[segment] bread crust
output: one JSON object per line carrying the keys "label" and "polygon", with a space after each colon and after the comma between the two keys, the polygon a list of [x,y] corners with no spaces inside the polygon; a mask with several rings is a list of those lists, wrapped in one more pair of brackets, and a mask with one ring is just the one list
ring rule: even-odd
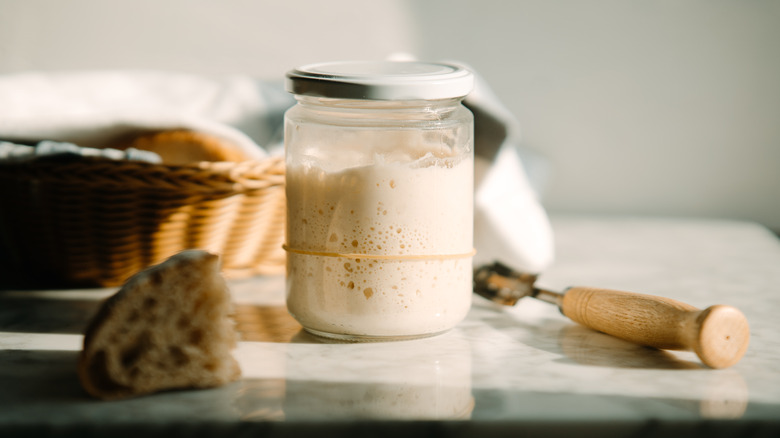
{"label": "bread crust", "polygon": [[201,250],[188,250],[177,254],[160,264],[146,269],[131,277],[120,290],[103,303],[86,328],[84,336],[83,347],[78,359],[78,375],[83,388],[92,396],[107,400],[126,398],[172,389],[214,387],[236,380],[241,376],[240,367],[230,352],[236,345],[237,337],[231,315],[232,305],[226,283],[219,273],[219,257]]}
{"label": "bread crust", "polygon": [[129,147],[154,152],[160,156],[164,164],[175,165],[180,165],[203,161],[217,161],[238,162],[250,159],[239,147],[219,137],[201,132],[182,129],[174,129],[142,134],[137,136],[129,143]]}

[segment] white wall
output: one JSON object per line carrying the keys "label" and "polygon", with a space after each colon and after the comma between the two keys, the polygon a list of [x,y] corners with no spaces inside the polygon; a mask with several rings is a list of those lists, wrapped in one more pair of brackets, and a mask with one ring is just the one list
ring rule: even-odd
{"label": "white wall", "polygon": [[341,59],[381,59],[398,50],[416,52],[418,43],[406,1],[384,0],[335,0],[331,1],[297,0],[0,0],[0,72],[39,69],[45,70],[62,69],[148,68],[212,74],[249,74],[264,78],[281,79],[286,71],[301,64]]}
{"label": "white wall", "polygon": [[263,1],[237,0],[0,0],[0,73],[29,70],[145,68],[221,74],[238,73],[278,80],[292,66],[321,60],[378,59],[401,50],[422,58],[463,60],[480,72],[521,122],[525,146],[546,156],[553,172],[543,200],[551,212],[597,212],[753,219],[780,231],[780,99],[780,2],[773,0],[672,0],[648,2],[628,0],[398,0]]}
{"label": "white wall", "polygon": [[414,2],[424,55],[464,59],[476,67],[488,80],[522,124],[524,144],[548,156],[554,173],[544,200],[549,210],[572,212],[605,212],[722,217],[756,220],[780,231],[780,1],[705,0],[629,1],[620,0],[572,1],[467,1],[437,0]]}

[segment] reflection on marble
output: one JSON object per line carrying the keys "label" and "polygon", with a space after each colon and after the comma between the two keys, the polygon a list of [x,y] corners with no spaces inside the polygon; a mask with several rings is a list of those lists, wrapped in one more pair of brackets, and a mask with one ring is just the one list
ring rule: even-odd
{"label": "reflection on marble", "polygon": [[[288,349],[286,373],[288,377],[286,412],[294,418],[316,417],[321,419],[334,418],[415,419],[469,419],[473,403],[471,391],[471,356],[470,343],[459,337],[445,334],[434,338],[382,344],[365,344],[331,345],[330,354],[322,355],[302,345],[291,345]],[[328,376],[326,369],[341,368],[341,376]],[[312,364],[323,369],[311,372]]]}
{"label": "reflection on marble", "polygon": [[[382,343],[349,343],[317,337],[304,331],[282,306],[238,305],[237,310],[237,327],[243,340],[278,343],[274,345],[263,345],[252,342],[243,342],[236,353],[242,365],[246,382],[250,382],[244,397],[252,397],[252,382],[262,389],[261,393],[266,395],[270,384],[284,401],[278,414],[286,419],[328,420],[357,418],[364,419],[467,419],[474,404],[471,392],[471,361],[470,344],[462,338],[446,334],[436,337],[411,341]],[[241,418],[249,418],[257,414],[245,414]],[[244,399],[243,405],[252,406]]]}
{"label": "reflection on marble", "polygon": [[470,418],[474,403],[468,379],[451,387],[444,382],[434,380],[430,385],[417,385],[401,383],[368,383],[301,381],[293,380],[288,382],[284,406],[285,418],[289,420],[345,420],[356,419],[403,420],[465,420]]}
{"label": "reflection on marble", "polygon": [[[0,432],[11,425],[78,425],[183,424],[258,425],[271,423],[281,428],[332,425],[331,431],[351,422],[422,425],[415,420],[454,420],[452,434],[464,423],[470,432],[506,427],[547,436],[564,435],[598,427],[593,436],[643,433],[652,436],[706,419],[729,420],[723,424],[737,435],[759,421],[772,432],[780,428],[780,324],[776,316],[780,309],[780,245],[774,237],[751,224],[644,220],[598,220],[567,218],[555,220],[559,261],[540,278],[540,284],[557,290],[576,284],[610,287],[671,297],[701,307],[717,303],[736,305],[747,315],[752,331],[751,346],[741,362],[728,370],[704,368],[693,353],[664,351],[634,345],[575,325],[549,304],[526,298],[510,309],[476,297],[468,317],[452,331],[432,338],[387,343],[341,343],[309,335],[285,312],[283,277],[262,277],[231,282],[241,340],[235,352],[245,378],[217,389],[167,392],[141,398],[107,403],[90,399],[78,385],[75,368],[83,328],[101,301],[116,289],[57,291],[0,291]],[[664,426],[648,431],[647,422]]]}
{"label": "reflection on marble", "polygon": [[[563,354],[579,364],[595,366],[646,369],[687,370],[707,370],[702,364],[681,359],[670,352],[636,345],[608,335],[594,331],[578,325],[566,325],[559,333],[559,340]],[[699,405],[699,410],[703,418],[739,418],[744,414],[748,401],[748,392],[746,384],[740,373],[734,370],[723,370],[716,373],[708,373],[709,378],[702,386],[701,394],[697,394],[696,401]]]}
{"label": "reflection on marble", "polygon": [[296,337],[302,329],[301,325],[288,313],[286,307],[282,305],[269,306],[265,305],[237,303],[235,307],[234,317],[236,322],[236,328],[242,341],[255,342],[293,342]]}

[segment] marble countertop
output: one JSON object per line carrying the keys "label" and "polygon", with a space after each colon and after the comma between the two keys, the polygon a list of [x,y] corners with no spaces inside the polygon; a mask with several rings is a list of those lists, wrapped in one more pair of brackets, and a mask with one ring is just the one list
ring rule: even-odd
{"label": "marble countertop", "polygon": [[304,333],[284,308],[283,277],[262,277],[230,282],[237,305],[237,325],[243,337],[235,353],[245,376],[239,381],[217,389],[169,392],[115,403],[92,400],[80,388],[74,368],[85,324],[112,289],[40,291],[0,290],[0,435],[52,436],[114,434],[164,436],[248,435],[255,436],[355,436],[400,433],[410,436],[727,436],[778,436],[780,427],[780,242],[768,229],[746,222],[627,218],[558,217],[554,219],[557,260],[537,283],[557,291],[573,285],[591,285],[670,297],[703,308],[713,304],[729,304],[742,309],[751,325],[751,344],[741,363],[724,370],[704,368],[692,352],[669,352],[636,346],[584,328],[564,318],[554,306],[527,298],[514,307],[500,307],[475,296],[468,318],[448,333],[427,339],[381,343],[332,343]]}

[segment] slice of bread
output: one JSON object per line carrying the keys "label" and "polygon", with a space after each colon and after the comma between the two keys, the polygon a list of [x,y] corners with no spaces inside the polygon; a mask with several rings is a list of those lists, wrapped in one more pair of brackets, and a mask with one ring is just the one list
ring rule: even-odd
{"label": "slice of bread", "polygon": [[82,352],[79,357],[78,370],[81,384],[89,394],[102,399],[121,399],[171,389],[215,387],[236,380],[240,377],[241,371],[230,351],[236,346],[237,336],[231,316],[232,306],[229,290],[219,271],[220,267],[218,256],[202,250],[188,250],[177,254],[160,264],[146,269],[131,277],[117,293],[104,302],[86,330]]}

